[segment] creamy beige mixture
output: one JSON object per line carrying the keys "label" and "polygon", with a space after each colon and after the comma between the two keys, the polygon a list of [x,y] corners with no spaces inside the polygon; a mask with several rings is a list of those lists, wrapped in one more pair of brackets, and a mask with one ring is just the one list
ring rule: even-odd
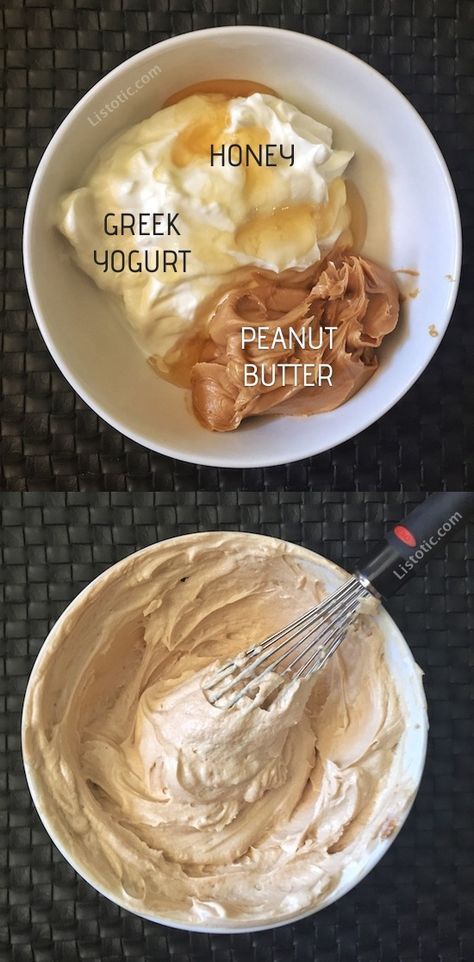
{"label": "creamy beige mixture", "polygon": [[328,666],[310,681],[292,683],[265,709],[245,698],[229,712],[210,705],[200,687],[212,664],[255,643],[317,602],[324,592],[300,549],[272,539],[217,533],[169,542],[132,557],[108,573],[78,601],[56,629],[36,670],[25,704],[24,745],[26,767],[51,831],[87,877],[134,911],[160,914],[188,924],[223,924],[235,918],[258,924],[317,906],[380,838],[391,833],[400,821],[415,788],[403,774],[401,745],[407,723],[385,662],[383,640],[372,616],[364,613]]}

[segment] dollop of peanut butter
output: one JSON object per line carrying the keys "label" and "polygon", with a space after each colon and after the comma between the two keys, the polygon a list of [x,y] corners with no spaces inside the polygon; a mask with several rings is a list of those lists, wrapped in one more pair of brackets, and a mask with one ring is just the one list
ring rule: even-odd
{"label": "dollop of peanut butter", "polygon": [[[200,422],[209,429],[222,432],[235,430],[245,418],[268,413],[284,415],[309,415],[333,410],[348,400],[373,376],[378,366],[377,351],[386,335],[393,331],[399,319],[399,292],[393,275],[390,271],[368,259],[343,250],[336,250],[327,255],[323,260],[303,271],[289,269],[278,274],[267,270],[250,269],[248,276],[221,298],[208,326],[207,337],[203,342],[199,362],[194,365],[191,376],[193,408]],[[322,345],[316,350],[309,346],[296,347],[283,339],[281,346],[270,350],[261,348],[257,340],[243,343],[242,330],[250,328],[285,332],[294,331],[300,336],[311,333],[313,342]],[[300,366],[309,365],[333,372],[330,380],[309,386],[283,375],[282,364]],[[255,384],[246,384],[245,370],[249,362],[261,366],[269,375]],[[330,329],[334,332],[326,337],[320,333]]]}

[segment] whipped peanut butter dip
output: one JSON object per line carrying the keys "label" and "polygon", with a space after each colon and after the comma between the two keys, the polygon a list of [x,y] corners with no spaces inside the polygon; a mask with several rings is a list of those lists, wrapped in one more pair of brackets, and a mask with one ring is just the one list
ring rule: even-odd
{"label": "whipped peanut butter dip", "polygon": [[325,592],[307,551],[273,539],[234,533],[211,533],[172,540],[138,553],[107,572],[70,607],[52,633],[34,671],[25,702],[23,736],[25,764],[41,812],[54,838],[88,879],[131,910],[193,925],[264,924],[319,906],[378,842],[398,828],[416,788],[403,765],[404,741],[409,724],[384,657],[384,640],[371,612],[362,614],[339,650],[317,676],[287,685],[263,707],[245,697],[230,711],[211,706],[200,686],[221,660],[257,642],[319,601]]}

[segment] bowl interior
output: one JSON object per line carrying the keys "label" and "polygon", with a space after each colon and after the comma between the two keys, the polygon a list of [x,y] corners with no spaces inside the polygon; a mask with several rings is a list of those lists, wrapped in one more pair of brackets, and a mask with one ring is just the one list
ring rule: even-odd
{"label": "bowl interior", "polygon": [[[357,433],[391,407],[420,374],[436,348],[448,322],[456,294],[460,252],[458,213],[450,179],[436,146],[417,114],[391,85],[361,61],[328,44],[294,33],[263,28],[237,27],[201,31],[161,43],[131,58],[92,89],[63,123],[43,158],[30,195],[25,226],[25,268],[32,305],[51,354],[80,395],[105,419],[127,435],[153,449],[193,462],[235,467],[267,465],[296,460],[327,449]],[[195,81],[217,77],[252,78],[273,87],[283,97],[333,128],[336,147],[356,150],[347,173],[363,196],[369,223],[364,252],[395,269],[410,268],[420,276],[398,275],[407,289],[420,292],[404,301],[400,328],[382,348],[380,370],[356,396],[338,410],[309,418],[250,418],[237,433],[217,434],[201,429],[192,414],[186,393],[155,376],[112,303],[72,262],[67,244],[52,223],[59,196],[79,185],[85,169],[102,146],[118,132],[154,113],[169,94]]]}
{"label": "bowl interior", "polygon": [[[28,726],[34,714],[34,693],[36,680],[42,677],[43,665],[49,649],[54,648],[66,622],[69,632],[74,634],[75,610],[82,608],[86,599],[90,610],[97,602],[103,606],[102,592],[107,590],[111,578],[120,579],[125,568],[132,563],[138,571],[142,558],[146,563],[150,555],[173,543],[166,541],[140,551],[110,568],[89,585],[68,607],[56,624],[47,638],[32,670],[24,703],[22,730],[25,770],[32,797],[41,818],[54,843],[77,872],[100,892],[118,904],[130,910],[130,905],[120,899],[116,892],[108,890],[63,842],[48,799],[45,805],[40,775],[27,761]],[[385,656],[389,665],[407,724],[403,736],[400,769],[402,776],[416,791],[422,776],[426,750],[427,730],[426,705],[421,676],[408,646],[396,625],[386,611],[380,607],[376,615],[376,620],[383,633],[385,644]],[[396,833],[386,839],[376,839],[364,857],[348,866],[336,888],[317,907],[318,912],[345,894],[373,868],[391,845]],[[275,921],[253,924],[225,919],[212,925],[186,925],[171,918],[144,913],[137,913],[155,922],[196,931],[227,933],[267,929],[292,922],[314,913],[314,908]],[[294,555],[307,571],[309,576],[320,580],[330,592],[334,590],[347,578],[344,571],[323,557],[303,548],[293,546]],[[217,537],[225,543],[226,538],[235,538],[235,533],[220,532],[216,536],[205,532],[185,536],[189,546],[202,539]],[[398,831],[412,806],[409,800],[397,831]],[[244,533],[245,538],[262,540],[262,536]]]}

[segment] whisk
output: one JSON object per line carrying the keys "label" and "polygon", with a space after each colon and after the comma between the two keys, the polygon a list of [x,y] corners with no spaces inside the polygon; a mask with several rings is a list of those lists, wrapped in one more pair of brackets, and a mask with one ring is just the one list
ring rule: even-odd
{"label": "whisk", "polygon": [[212,704],[224,709],[232,708],[243,696],[255,694],[264,679],[272,672],[280,676],[280,682],[305,677],[321,669],[340,645],[359,611],[362,600],[372,595],[378,598],[388,597],[397,591],[429,557],[433,550],[465,524],[474,511],[474,493],[453,492],[435,494],[428,498],[390,531],[381,547],[361,564],[350,579],[320,603],[294,621],[224,664],[203,686],[207,698]]}

